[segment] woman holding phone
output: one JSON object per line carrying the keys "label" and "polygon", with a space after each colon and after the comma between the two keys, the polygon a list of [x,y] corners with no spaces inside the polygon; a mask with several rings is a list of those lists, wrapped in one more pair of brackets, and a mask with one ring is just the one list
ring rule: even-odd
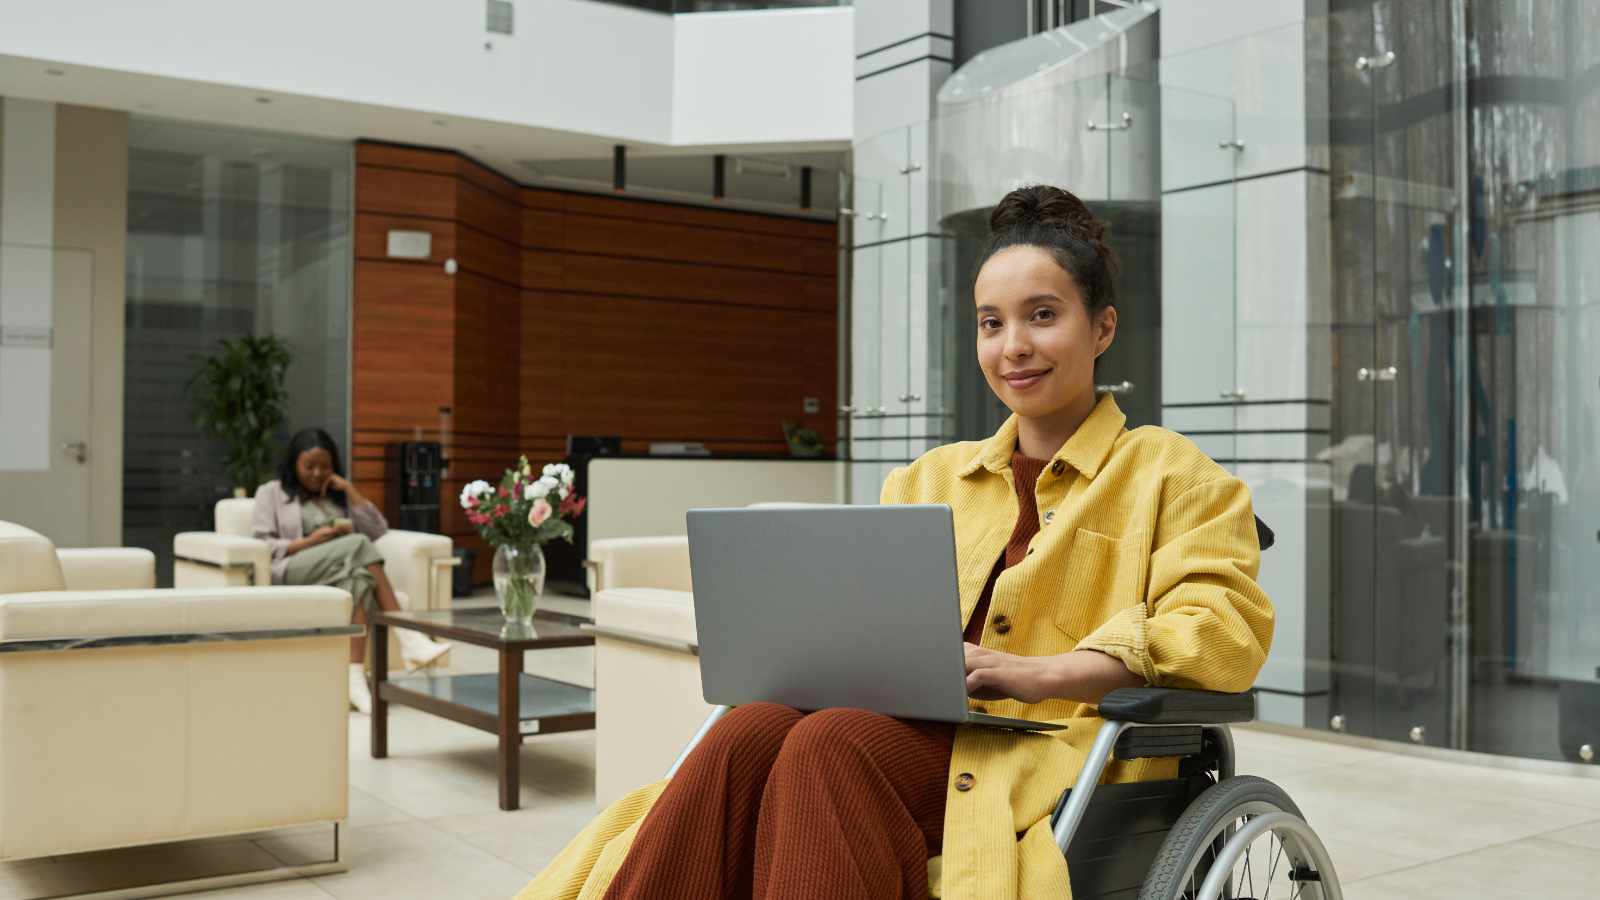
{"label": "woman holding phone", "polygon": [[[372,542],[388,531],[383,516],[343,474],[337,447],[327,432],[315,427],[301,430],[289,440],[278,468],[278,478],[261,486],[256,492],[251,534],[268,543],[272,553],[272,584],[326,585],[348,590],[354,601],[352,622],[365,625],[369,609],[400,610],[394,590],[383,569],[383,557]],[[397,629],[402,658],[408,670],[428,664],[448,649],[449,643],[435,643],[417,632]],[[351,638],[349,692],[351,706],[364,714],[370,713],[371,698],[363,672],[365,636]]]}

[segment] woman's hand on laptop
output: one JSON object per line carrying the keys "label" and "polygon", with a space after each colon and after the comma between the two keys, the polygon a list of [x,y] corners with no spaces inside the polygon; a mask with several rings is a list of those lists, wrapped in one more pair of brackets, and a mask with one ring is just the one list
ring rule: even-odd
{"label": "woman's hand on laptop", "polygon": [[977,700],[1014,699],[1024,703],[1037,703],[1051,698],[1095,704],[1111,691],[1123,687],[1145,686],[1145,680],[1129,670],[1120,659],[1094,650],[1080,650],[1054,656],[1026,657],[1001,652],[964,642],[968,694]]}

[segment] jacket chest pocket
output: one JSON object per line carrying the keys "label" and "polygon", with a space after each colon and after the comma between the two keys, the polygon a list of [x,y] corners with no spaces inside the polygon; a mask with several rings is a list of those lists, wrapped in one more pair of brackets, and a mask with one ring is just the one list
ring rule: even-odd
{"label": "jacket chest pocket", "polygon": [[1075,641],[1080,641],[1116,614],[1144,601],[1144,577],[1148,555],[1148,548],[1142,530],[1118,539],[1080,528],[1075,534],[1068,560],[1063,594],[1056,617],[1056,625]]}

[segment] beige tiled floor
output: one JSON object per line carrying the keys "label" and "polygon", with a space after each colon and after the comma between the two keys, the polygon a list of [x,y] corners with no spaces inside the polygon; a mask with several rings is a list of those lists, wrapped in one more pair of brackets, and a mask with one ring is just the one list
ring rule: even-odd
{"label": "beige tiled floor", "polygon": [[[1440,761],[1238,728],[1239,771],[1272,779],[1287,791],[1329,846],[1349,900],[1588,896],[1600,882],[1600,779],[1523,772]],[[529,737],[522,749],[522,809],[508,813],[497,809],[494,736],[407,709],[394,709],[388,760],[372,760],[367,753],[368,719],[351,714],[349,873],[193,895],[204,900],[325,900],[330,896],[347,900],[508,900],[593,817],[592,732]],[[588,650],[529,654],[529,670],[577,681],[589,678]],[[451,660],[456,671],[492,671],[493,656],[464,647]]]}

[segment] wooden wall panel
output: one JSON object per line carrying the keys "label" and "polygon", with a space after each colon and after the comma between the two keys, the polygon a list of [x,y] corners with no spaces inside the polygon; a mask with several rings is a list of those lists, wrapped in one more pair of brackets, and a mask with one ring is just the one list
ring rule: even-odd
{"label": "wooden wall panel", "polygon": [[454,345],[454,282],[437,267],[360,260],[356,261],[353,321],[352,427],[356,429],[410,429],[414,426],[437,427],[437,407],[451,404]]}
{"label": "wooden wall panel", "polygon": [[506,241],[464,225],[459,230],[456,258],[461,270],[473,272],[500,282],[515,289],[521,281],[521,250],[514,241]]}
{"label": "wooden wall panel", "polygon": [[[644,452],[653,441],[701,441],[718,453],[784,455],[781,421],[804,421],[833,443],[836,399],[837,271],[836,227],[829,223],[524,188],[456,154],[363,143],[357,147],[356,321],[351,475],[369,496],[382,498],[386,445],[392,441],[438,438],[438,406],[452,407],[451,473],[443,487],[441,529],[459,545],[480,547],[476,577],[487,582],[490,558],[454,501],[462,485],[474,479],[496,480],[523,452],[538,466],[562,458],[568,433],[622,435],[626,452]],[[395,228],[426,230],[435,235],[431,259],[406,263],[386,258],[386,231]],[[802,400],[817,397],[825,413],[804,415]],[[454,277],[444,274],[444,259],[459,263]]]}
{"label": "wooden wall panel", "polygon": [[781,421],[803,421],[832,443],[836,424],[832,414],[803,415],[803,398],[816,396],[830,412],[836,395],[836,325],[832,317],[808,312],[754,308],[723,308],[669,301],[525,291],[523,315],[523,440],[558,439],[568,433],[623,435],[628,450],[644,452],[651,441],[702,441],[717,452],[785,454]]}
{"label": "wooden wall panel", "polygon": [[508,198],[492,191],[483,186],[460,178],[457,183],[457,219],[461,222],[487,234],[508,237],[513,244],[519,241],[521,225],[521,209],[515,198]]}
{"label": "wooden wall panel", "polygon": [[371,167],[376,166],[448,174],[454,174],[459,167],[460,159],[456,154],[433,150],[369,142],[359,142],[356,147],[355,159],[358,167]]}
{"label": "wooden wall panel", "polygon": [[789,273],[685,263],[660,259],[634,259],[528,249],[523,251],[523,285],[530,288],[592,294],[691,301],[712,304],[800,309],[833,315],[838,307],[837,288],[835,280]]}
{"label": "wooden wall panel", "polygon": [[565,219],[564,247],[556,248],[568,252],[643,259],[664,259],[715,266],[797,273],[831,279],[837,268],[837,247],[833,237],[823,240],[735,231],[724,228],[687,227],[665,223],[567,213]]}
{"label": "wooden wall panel", "polygon": [[455,190],[457,179],[449,175],[371,167],[359,167],[355,196],[355,208],[359,211],[448,220],[454,220],[456,207]]}
{"label": "wooden wall panel", "polygon": [[832,223],[655,202],[584,194],[564,194],[536,189],[524,189],[524,206],[564,210],[570,213],[610,216],[668,223],[684,227],[704,227],[723,228],[763,234],[812,237],[832,241],[837,233],[836,226]]}

